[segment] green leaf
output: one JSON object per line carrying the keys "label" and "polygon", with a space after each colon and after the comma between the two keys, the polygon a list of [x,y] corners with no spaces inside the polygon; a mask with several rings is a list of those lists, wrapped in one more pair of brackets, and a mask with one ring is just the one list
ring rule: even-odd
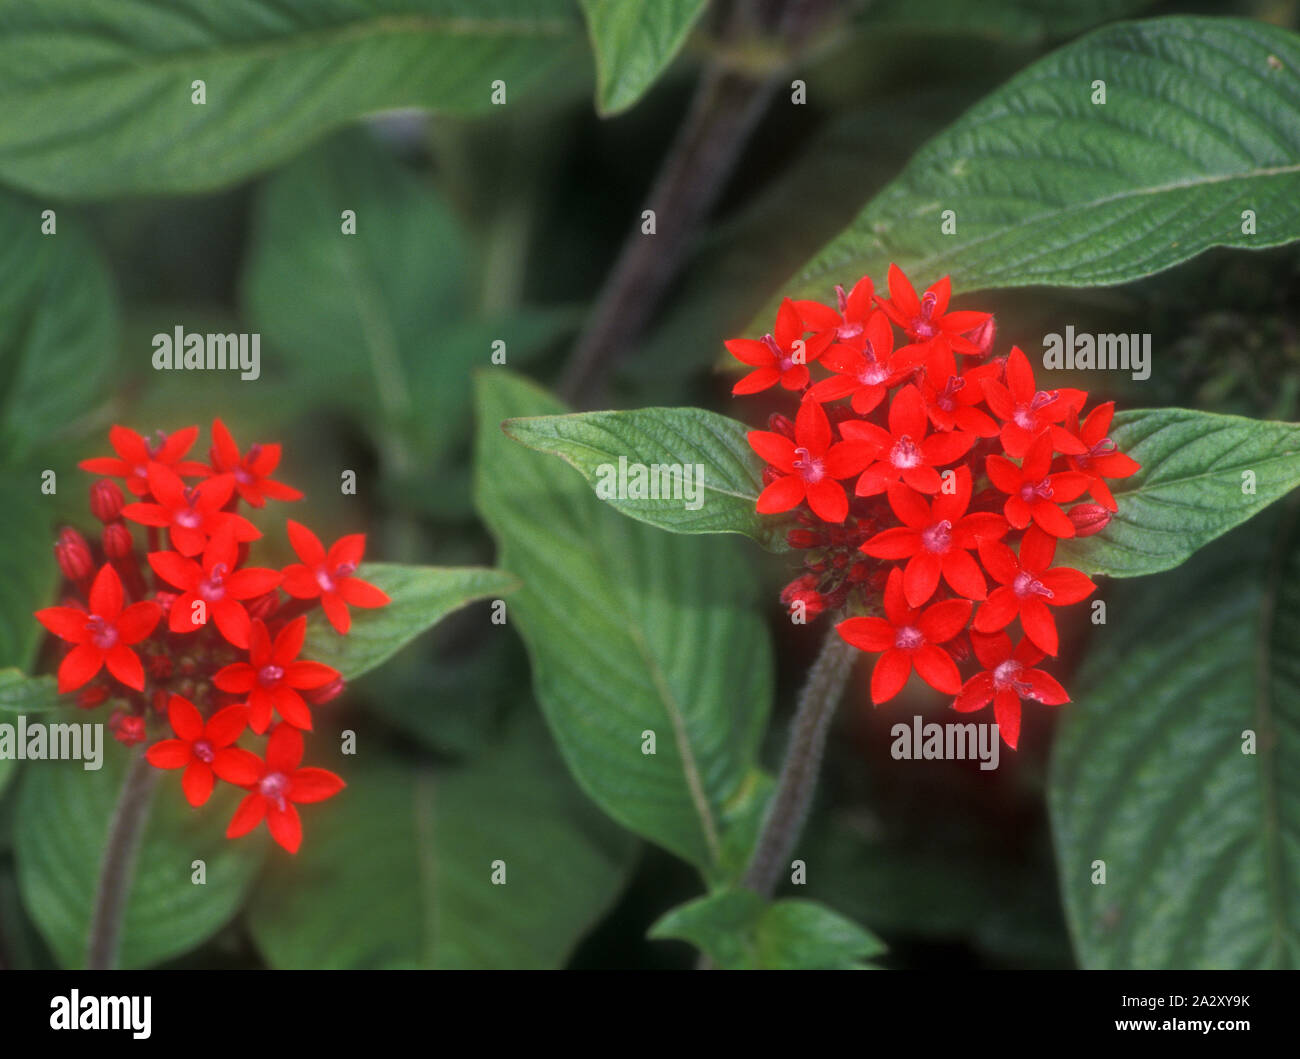
{"label": "green leaf", "polygon": [[[1295,525],[1296,507],[1289,503],[1282,519],[1272,516],[1235,534],[1196,558],[1176,574],[1119,588],[1107,604],[1114,621],[1099,632],[1055,746],[1048,793],[1066,909],[1080,961],[1087,968],[1255,968],[1300,966],[1300,890],[1292,883],[1300,871],[1300,798],[1294,780],[1300,768],[1300,544]],[[1099,861],[1105,865],[1105,884],[1094,884]]]}
{"label": "green leaf", "polygon": [[972,36],[1028,43],[1069,36],[1102,23],[1129,16],[1152,5],[1153,0],[984,0],[976,5],[964,0],[931,0],[922,6],[907,0],[875,0],[860,17],[864,27],[874,31],[903,29],[930,34],[943,34],[968,38]]}
{"label": "green leaf", "polygon": [[[277,864],[249,908],[254,941],[274,968],[551,968],[563,965],[576,943],[612,902],[630,870],[635,843],[600,815],[570,781],[541,724],[530,718],[508,742],[468,767],[437,772],[382,759],[360,767],[328,819],[322,819],[294,861]],[[505,884],[492,884],[496,861],[505,862]]]}
{"label": "green leaf", "polygon": [[[389,473],[398,478],[426,468],[466,435],[472,367],[489,364],[494,342],[503,341],[510,363],[521,363],[574,325],[574,313],[564,310],[523,309],[504,318],[480,319],[468,316],[470,247],[454,216],[434,189],[367,134],[353,130],[329,140],[275,174],[263,187],[255,207],[251,253],[241,283],[246,313],[303,387],[313,389],[331,404],[345,408],[388,448]],[[356,234],[343,234],[341,216],[347,209],[355,213]]]}
{"label": "green leaf", "polygon": [[357,569],[357,576],[388,593],[392,603],[376,609],[351,608],[351,627],[346,637],[340,636],[318,610],[310,616],[303,655],[323,661],[341,672],[345,680],[351,680],[378,666],[449,613],[475,600],[502,595],[518,587],[518,579],[501,571],[486,568],[464,567],[443,568],[384,563],[364,563]]}
{"label": "green leaf", "polygon": [[56,678],[50,676],[28,677],[15,668],[0,669],[0,712],[27,713],[43,712],[68,704],[58,695]]}
{"label": "green leaf", "polygon": [[0,193],[0,273],[7,278],[0,290],[0,447],[5,462],[14,463],[54,436],[68,432],[74,421],[105,396],[118,342],[118,307],[107,268],[70,211],[57,210],[55,234],[42,234],[44,205],[7,193]]}
{"label": "green leaf", "polygon": [[885,945],[866,930],[816,902],[799,899],[783,899],[770,904],[749,890],[725,890],[696,900],[671,911],[649,929],[650,938],[685,940],[697,946],[722,970],[860,969],[865,959],[883,953]]}
{"label": "green leaf", "polygon": [[54,604],[59,574],[51,549],[56,536],[54,498],[42,494],[40,469],[32,467],[0,479],[0,509],[5,512],[5,541],[0,553],[0,666],[30,667],[35,659],[38,646],[45,632],[33,615],[36,610]]}
{"label": "green leaf", "polygon": [[712,412],[691,408],[651,408],[632,411],[597,412],[509,420],[502,426],[507,435],[531,448],[558,455],[580,471],[600,496],[623,514],[676,533],[742,533],[773,550],[785,550],[784,531],[775,519],[761,517],[754,508],[761,485],[762,462],[748,445],[745,425]]}
{"label": "green leaf", "polygon": [[0,758],[0,795],[3,795],[6,789],[17,773],[18,762],[16,759],[4,758]]}
{"label": "green leaf", "polygon": [[707,6],[707,0],[580,0],[596,57],[597,85],[597,107],[601,114],[608,116],[628,108],[640,98],[674,58],[694,25]]}
{"label": "green leaf", "polygon": [[[1263,249],[1300,238],[1300,103],[1293,73],[1300,68],[1300,37],[1260,22],[1218,18],[1171,17],[1104,27],[1038,61],[978,104],[916,154],[900,176],[866,206],[849,228],[827,245],[781,292],[792,297],[828,297],[835,283],[850,284],[865,273],[883,284],[889,262],[897,262],[921,286],[951,272],[954,291],[1038,285],[1088,286],[1118,284],[1171,267],[1213,246]],[[955,214],[955,234],[941,234],[944,210]],[[1093,104],[1094,81],[1105,81],[1106,103]],[[1245,210],[1253,211],[1257,234],[1243,233]]]}
{"label": "green leaf", "polygon": [[[401,107],[421,107],[459,114],[489,110],[495,81],[505,82],[509,106],[542,94],[569,69],[581,66],[581,26],[569,0],[368,0],[322,0],[288,5],[268,0],[213,5],[201,0],[176,0],[163,11],[153,4],[86,4],[81,0],[16,0],[5,5],[0,43],[0,178],[23,187],[64,196],[102,197],[126,193],[196,191],[222,187],[291,156],[312,139],[361,115]],[[206,102],[193,103],[195,80],[205,81]]]}
{"label": "green leaf", "polygon": [[[149,966],[191,950],[216,933],[240,908],[265,854],[264,833],[231,842],[223,833],[243,792],[225,785],[202,808],[193,810],[184,799],[178,771],[163,775],[154,793],[127,904],[121,941],[120,964],[124,969]],[[19,792],[16,850],[23,903],[63,967],[83,967],[101,863],[111,817],[126,775],[128,755],[110,739],[104,749],[102,769],[87,772],[80,761],[31,762],[25,770]],[[206,884],[191,882],[194,860],[206,862]]]}
{"label": "green leaf", "polygon": [[1120,448],[1143,466],[1132,478],[1109,481],[1119,509],[1101,534],[1061,543],[1057,561],[1092,573],[1131,578],[1168,569],[1181,564],[1197,550],[1261,510],[1300,484],[1300,426],[1182,409],[1155,409],[1118,412],[1110,436]]}
{"label": "green leaf", "polygon": [[[728,540],[718,537],[681,537],[625,518],[600,503],[579,476],[559,462],[515,444],[501,433],[500,422],[513,417],[561,414],[566,410],[554,399],[521,378],[493,368],[477,379],[476,504],[500,545],[499,565],[521,577],[525,586],[510,601],[510,620],[520,631],[530,654],[535,692],[566,762],[584,790],[616,820],[686,859],[712,878],[728,873],[720,817],[753,785],[751,775],[770,705],[772,672],[768,635],[753,606],[753,578]],[[643,753],[644,732],[654,732],[655,754]]]}

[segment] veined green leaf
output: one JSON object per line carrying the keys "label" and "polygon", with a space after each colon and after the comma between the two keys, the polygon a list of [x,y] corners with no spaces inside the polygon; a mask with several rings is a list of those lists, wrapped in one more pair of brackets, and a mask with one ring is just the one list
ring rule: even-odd
{"label": "veined green leaf", "polygon": [[677,533],[741,533],[774,550],[784,550],[784,535],[771,518],[765,519],[754,510],[761,487],[762,462],[748,445],[745,425],[709,411],[689,408],[651,408],[632,411],[595,412],[508,420],[502,427],[509,436],[531,448],[558,455],[579,470],[600,497],[628,516]]}
{"label": "veined green leaf", "polygon": [[707,6],[707,0],[580,0],[596,57],[598,110],[605,115],[614,114],[634,104],[674,58],[693,26]]}

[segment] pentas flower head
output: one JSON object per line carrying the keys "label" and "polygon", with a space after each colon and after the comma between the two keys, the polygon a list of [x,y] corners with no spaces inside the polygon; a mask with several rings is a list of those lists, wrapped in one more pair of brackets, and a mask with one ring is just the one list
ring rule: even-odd
{"label": "pentas flower head", "polygon": [[339,792],[345,785],[341,777],[323,768],[299,768],[304,752],[304,743],[300,732],[286,724],[280,724],[273,730],[267,743],[265,761],[257,761],[257,777],[245,785],[249,792],[240,803],[225,834],[231,839],[250,833],[265,819],[273,839],[290,853],[297,853],[302,837],[301,820],[295,805],[319,802]]}
{"label": "pentas flower head", "polygon": [[[1018,742],[1021,699],[1053,704],[1068,701],[1063,688],[1035,666],[1060,648],[1053,608],[1079,604],[1097,587],[1082,571],[1052,566],[1057,540],[1103,532],[1117,506],[1105,480],[1131,476],[1139,467],[1107,437],[1114,407],[1106,403],[1086,413],[1087,393],[1077,389],[1040,390],[1026,355],[1014,346],[1005,357],[994,356],[998,330],[991,314],[949,309],[950,282],[944,277],[920,294],[900,269],[890,266],[888,299],[864,276],[847,295],[837,286],[834,304],[785,301],[778,325],[782,347],[817,344],[806,375],[790,376],[788,389],[803,391],[794,424],[779,411],[770,417],[771,430],[750,432],[749,444],[766,463],[757,511],[791,518],[786,540],[801,556],[801,570],[780,593],[782,602],[805,621],[833,612],[841,638],[878,658],[870,680],[873,702],[882,703],[898,694],[913,671],[969,712],[992,701],[1005,740]],[[1024,635],[1013,649],[1008,633],[1018,622]],[[784,370],[766,375],[765,387],[782,376]],[[984,667],[963,681],[962,668]]]}
{"label": "pentas flower head", "polygon": [[306,527],[290,519],[286,528],[291,545],[301,562],[284,568],[284,590],[291,596],[301,599],[320,599],[323,611],[333,627],[341,636],[349,632],[351,619],[348,605],[369,609],[387,605],[391,599],[382,590],[354,575],[364,555],[365,535],[353,534],[342,537],[326,550],[319,538]]}
{"label": "pentas flower head", "polygon": [[726,347],[736,358],[755,369],[733,386],[733,394],[752,394],[768,389],[778,383],[786,390],[800,391],[807,387],[810,377],[808,366],[824,352],[833,337],[829,332],[806,341],[803,337],[804,326],[793,303],[787,298],[779,309],[774,332],[759,340],[739,339],[727,341]]}
{"label": "pentas flower head", "polygon": [[48,630],[61,639],[75,645],[63,659],[58,671],[58,690],[60,694],[75,690],[87,684],[104,667],[125,686],[139,691],[144,689],[144,671],[139,657],[131,647],[149,636],[161,618],[162,610],[156,603],[143,601],[124,606],[124,594],[121,579],[112,566],[105,564],[98,572],[90,589],[88,611],[66,606],[51,607],[36,612],[35,616]]}
{"label": "pentas flower head", "polygon": [[[70,526],[61,530],[54,558],[65,579],[61,604],[35,612],[38,622],[69,647],[59,663],[59,689],[77,709],[109,708],[109,732],[126,747],[150,742],[145,758],[158,769],[184,769],[181,788],[193,807],[205,805],[219,781],[247,792],[230,834],[243,834],[266,817],[279,844],[296,851],[302,835],[293,803],[319,800],[341,790],[342,780],[322,770],[298,769],[303,741],[294,728],[311,729],[311,708],[335,699],[345,687],[340,673],[326,665],[301,657],[309,616],[343,634],[350,630],[349,606],[378,607],[390,602],[382,591],[352,576],[364,553],[364,535],[343,536],[328,552],[306,526],[290,522],[292,543],[304,561],[285,572],[249,564],[249,544],[262,535],[239,511],[240,504],[301,497],[297,490],[267,478],[281,458],[279,445],[255,446],[242,456],[219,418],[214,424],[211,466],[183,459],[198,437],[197,427],[186,428],[151,445],[129,430],[115,426],[110,439],[120,458],[85,460],[86,469],[124,479],[137,502],[127,504],[115,483],[101,479],[90,488],[89,509],[104,526],[97,542]],[[285,720],[269,738],[265,759],[237,743],[246,738],[264,737],[276,712]],[[294,593],[281,595],[285,579],[293,580]],[[149,527],[144,535],[132,523]]]}
{"label": "pentas flower head", "polygon": [[93,473],[123,478],[129,491],[139,498],[149,493],[148,471],[151,465],[157,464],[168,467],[179,474],[190,475],[203,473],[204,464],[182,460],[198,437],[198,427],[188,427],[170,435],[157,431],[157,440],[153,442],[127,428],[115,425],[110,430],[109,441],[117,456],[93,458],[81,461],[78,466]]}
{"label": "pentas flower head", "polygon": [[248,696],[251,729],[259,735],[267,730],[273,711],[293,727],[310,730],[312,726],[310,711],[300,692],[321,687],[341,678],[338,671],[322,663],[298,659],[306,635],[306,617],[301,616],[288,623],[272,640],[264,622],[257,618],[252,623],[247,662],[238,662],[224,667],[215,674],[212,681],[221,690]]}
{"label": "pentas flower head", "polygon": [[242,457],[232,435],[219,418],[212,423],[213,444],[209,454],[211,467],[204,472],[213,475],[231,475],[235,489],[243,500],[257,508],[263,507],[267,498],[285,501],[295,501],[304,498],[300,491],[270,478],[281,460],[281,445],[254,443]]}

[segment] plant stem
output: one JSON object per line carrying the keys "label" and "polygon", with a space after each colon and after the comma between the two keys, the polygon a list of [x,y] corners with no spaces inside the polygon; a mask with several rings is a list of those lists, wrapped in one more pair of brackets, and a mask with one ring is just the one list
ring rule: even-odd
{"label": "plant stem", "polygon": [[772,800],[743,884],[766,898],[771,897],[800,836],[816,788],[829,726],[850,675],[856,652],[831,627],[801,692],[791,730],[790,740]]}
{"label": "plant stem", "polygon": [[136,860],[158,773],[140,751],[133,758],[111,819],[97,887],[86,961],[87,969],[114,969],[117,963],[124,916],[133,878]]}
{"label": "plant stem", "polygon": [[[557,389],[565,400],[580,405],[601,396],[611,364],[641,333],[678,270],[693,236],[720,194],[754,128],[787,70],[786,64],[760,71],[740,69],[722,58],[714,58],[704,70],[685,121],[657,175],[645,207],[655,212],[655,235],[643,234],[639,224],[623,245]],[[726,47],[761,34],[775,34],[792,57],[834,6],[833,0],[736,0],[724,17],[719,43]]]}

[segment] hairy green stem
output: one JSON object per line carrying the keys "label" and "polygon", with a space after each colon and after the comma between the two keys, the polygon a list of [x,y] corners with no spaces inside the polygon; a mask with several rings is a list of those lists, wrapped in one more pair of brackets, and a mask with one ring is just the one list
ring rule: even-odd
{"label": "hairy green stem", "polygon": [[117,965],[124,917],[144,828],[159,772],[145,760],[144,752],[138,752],[132,761],[111,819],[97,886],[86,960],[87,969],[114,969]]}
{"label": "hairy green stem", "polygon": [[790,740],[772,800],[743,884],[767,899],[771,897],[801,834],[816,787],[830,723],[848,680],[856,654],[856,649],[845,643],[832,626],[829,631],[801,692],[791,730]]}

